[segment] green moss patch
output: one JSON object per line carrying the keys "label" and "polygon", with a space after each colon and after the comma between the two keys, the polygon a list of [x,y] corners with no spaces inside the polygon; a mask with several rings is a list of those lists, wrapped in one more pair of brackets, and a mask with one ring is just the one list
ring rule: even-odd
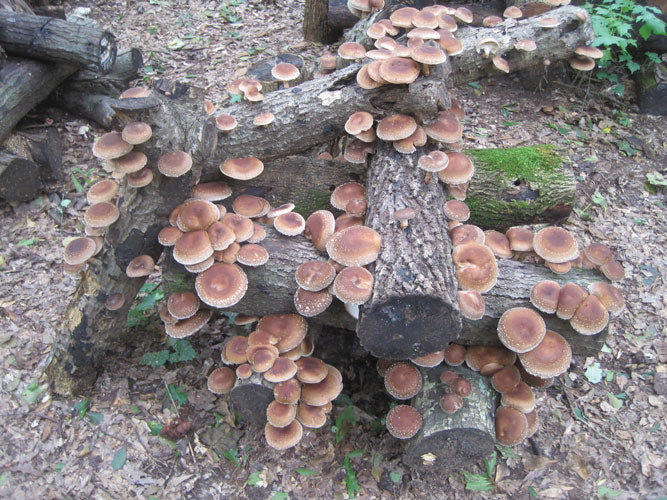
{"label": "green moss patch", "polygon": [[303,199],[295,201],[295,207],[294,211],[307,218],[315,211],[323,209],[331,209],[329,203],[331,195],[330,191],[314,190],[309,190],[306,194]]}
{"label": "green moss patch", "polygon": [[547,173],[552,172],[561,165],[563,160],[555,151],[555,146],[547,144],[534,146],[511,148],[487,149],[474,150],[470,149],[463,152],[471,158],[477,168],[484,168],[488,170],[502,173],[509,179],[516,179],[526,182],[541,181]]}

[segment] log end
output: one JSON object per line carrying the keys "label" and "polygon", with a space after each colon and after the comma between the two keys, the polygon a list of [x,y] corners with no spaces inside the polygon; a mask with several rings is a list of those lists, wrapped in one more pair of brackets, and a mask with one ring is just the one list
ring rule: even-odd
{"label": "log end", "polygon": [[374,305],[370,310],[363,310],[357,331],[361,343],[373,356],[391,359],[407,359],[429,354],[444,348],[451,342],[457,339],[461,328],[460,313],[442,298],[418,295],[406,295],[392,298]]}
{"label": "log end", "polygon": [[274,399],[273,391],[269,387],[254,383],[249,383],[236,386],[230,393],[230,399],[234,409],[245,423],[257,426],[263,426],[266,422],[266,410],[268,406]]}
{"label": "log end", "polygon": [[114,35],[106,31],[100,39],[98,49],[99,65],[100,71],[104,74],[111,72],[116,61],[117,53],[117,44]]}

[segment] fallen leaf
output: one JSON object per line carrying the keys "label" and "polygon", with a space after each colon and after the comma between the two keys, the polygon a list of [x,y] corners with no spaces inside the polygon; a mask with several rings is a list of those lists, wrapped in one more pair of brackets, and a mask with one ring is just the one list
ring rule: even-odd
{"label": "fallen leaf", "polygon": [[529,470],[539,470],[557,461],[547,457],[534,455],[530,454],[522,455],[522,460],[524,469]]}

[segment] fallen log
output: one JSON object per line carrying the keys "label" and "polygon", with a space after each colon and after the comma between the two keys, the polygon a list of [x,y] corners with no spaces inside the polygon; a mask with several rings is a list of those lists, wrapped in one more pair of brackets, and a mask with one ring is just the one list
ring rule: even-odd
{"label": "fallen log", "polygon": [[11,134],[4,143],[6,150],[21,158],[33,162],[39,166],[41,179],[44,180],[55,180],[62,179],[62,142],[58,130],[54,127],[46,127],[42,129],[31,129],[27,131]]}
{"label": "fallen log", "polygon": [[93,94],[105,94],[111,97],[116,97],[123,91],[130,86],[130,82],[139,78],[139,72],[143,67],[143,57],[141,52],[138,48],[133,48],[119,53],[113,66],[110,72],[104,74],[88,69],[81,69],[68,78],[59,88],[59,90],[66,91],[77,91]]}
{"label": "fallen log", "polygon": [[41,190],[41,185],[39,166],[33,162],[24,158],[19,157],[6,151],[0,151],[0,197],[8,201],[23,202],[34,199]]}
{"label": "fallen log", "polygon": [[9,57],[5,65],[0,71],[0,144],[4,142],[20,119],[37,104],[42,101],[62,82],[77,69],[73,66],[51,64],[37,61]]}
{"label": "fallen log", "polygon": [[7,57],[7,55],[4,49],[0,45],[0,69],[3,67],[6,61]]}
{"label": "fallen log", "polygon": [[[366,188],[368,207],[365,223],[377,231],[382,237],[382,246],[377,260],[368,266],[375,280],[371,298],[362,308],[357,330],[362,345],[374,356],[395,359],[403,359],[425,355],[441,349],[457,339],[461,328],[461,318],[456,295],[457,284],[452,263],[452,246],[448,231],[444,209],[446,198],[441,184],[432,180],[427,185],[424,181],[425,172],[417,166],[418,158],[427,152],[420,148],[414,154],[406,155],[397,152],[390,142],[376,141],[376,152],[372,160]],[[394,211],[403,208],[413,208],[417,213],[405,230],[393,218]]]}
{"label": "fallen log", "polygon": [[58,19],[0,10],[0,43],[7,53],[11,55],[78,67],[92,67],[103,73],[110,72],[115,62],[117,49],[115,38],[112,34],[95,27],[73,23]]}
{"label": "fallen log", "polygon": [[639,103],[640,111],[644,113],[656,115],[667,115],[667,62],[663,59],[659,64],[646,60],[635,77],[637,85],[637,94]]}
{"label": "fallen log", "polygon": [[[158,233],[171,210],[187,197],[200,174],[201,165],[215,148],[217,137],[213,117],[201,120],[201,107],[202,95],[191,92],[184,99],[157,98],[135,99],[127,107],[141,108],[131,112],[123,112],[122,119],[128,122],[138,120],[161,124],[161,133],[156,135],[145,145],[137,148],[146,154],[150,165],[156,165],[158,160],[166,151],[181,150],[188,152],[193,158],[194,168],[184,176],[174,178],[157,175],[151,184],[141,189],[133,189],[124,184],[118,196],[118,207],[121,213],[120,219],[106,231],[104,248],[96,258],[90,261],[70,304],[53,346],[53,357],[47,369],[52,389],[57,394],[79,393],[92,387],[105,351],[110,344],[117,341],[124,327],[128,311],[145,278],[128,278],[125,271],[127,265],[136,255],[147,254],[157,259],[162,251],[156,239]],[[111,293],[122,293],[125,297],[124,307],[112,312],[104,307],[105,298]],[[175,90],[170,95],[183,95]]]}

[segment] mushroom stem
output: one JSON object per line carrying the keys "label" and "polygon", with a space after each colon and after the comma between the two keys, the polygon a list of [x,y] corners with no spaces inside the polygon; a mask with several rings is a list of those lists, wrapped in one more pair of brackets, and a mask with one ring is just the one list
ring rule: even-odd
{"label": "mushroom stem", "polygon": [[289,83],[286,81],[284,81],[283,84],[284,85],[283,88],[285,89],[289,88]]}
{"label": "mushroom stem", "polygon": [[422,69],[424,76],[429,76],[429,65],[428,65],[424,63],[422,65]]}
{"label": "mushroom stem", "polygon": [[408,227],[408,220],[404,220],[400,222],[400,227],[403,231],[404,230]]}
{"label": "mushroom stem", "polygon": [[427,185],[428,184],[431,182],[432,176],[432,172],[428,171],[425,176],[424,181]]}

